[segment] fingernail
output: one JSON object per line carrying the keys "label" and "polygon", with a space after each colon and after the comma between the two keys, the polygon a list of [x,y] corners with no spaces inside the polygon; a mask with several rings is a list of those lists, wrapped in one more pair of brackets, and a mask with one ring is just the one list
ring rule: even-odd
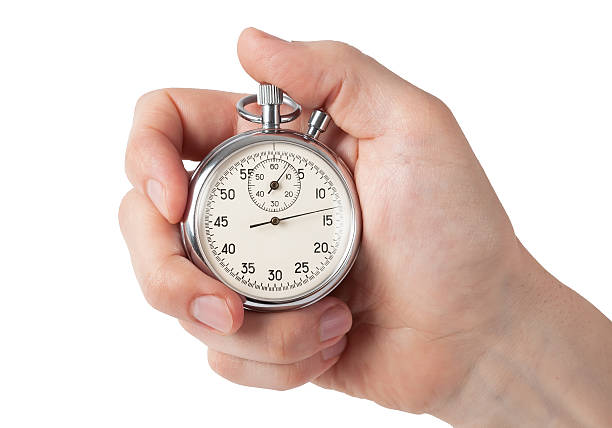
{"label": "fingernail", "polygon": [[233,322],[231,314],[227,305],[224,299],[211,295],[205,295],[195,299],[192,304],[192,314],[196,319],[210,327],[223,333],[227,333],[231,330]]}
{"label": "fingernail", "polygon": [[273,35],[261,30],[257,29],[261,34],[262,32],[262,36],[269,39],[274,40],[286,42],[286,40],[285,40]]}
{"label": "fingernail", "polygon": [[153,179],[149,179],[146,184],[146,191],[149,197],[161,214],[167,217],[167,211],[163,187],[159,182]]}
{"label": "fingernail", "polygon": [[347,343],[347,339],[345,335],[342,339],[333,345],[321,351],[321,355],[324,360],[328,360],[338,356],[343,352]]}
{"label": "fingernail", "polygon": [[344,306],[334,306],[326,311],[321,317],[320,322],[320,341],[323,342],[330,339],[344,334],[348,332],[351,326],[352,321],[350,313]]}

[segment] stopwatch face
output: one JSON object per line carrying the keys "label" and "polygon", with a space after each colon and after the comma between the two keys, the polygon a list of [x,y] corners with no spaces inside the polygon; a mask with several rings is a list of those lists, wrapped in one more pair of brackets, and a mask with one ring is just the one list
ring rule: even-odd
{"label": "stopwatch face", "polygon": [[253,309],[297,307],[311,303],[329,292],[347,272],[355,258],[359,232],[359,210],[350,175],[329,152],[314,143],[282,135],[262,136],[256,143],[228,145],[222,154],[218,154],[207,162],[214,164],[201,179],[194,210],[195,235],[199,253],[208,268],[223,282],[246,298]]}

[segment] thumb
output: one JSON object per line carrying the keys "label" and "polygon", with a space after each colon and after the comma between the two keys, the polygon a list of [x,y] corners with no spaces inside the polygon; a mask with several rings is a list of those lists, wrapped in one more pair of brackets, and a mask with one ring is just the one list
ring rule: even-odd
{"label": "thumb", "polygon": [[243,67],[255,80],[279,86],[306,108],[324,108],[333,118],[335,123],[347,133],[358,138],[372,138],[381,136],[390,130],[395,119],[405,126],[407,120],[419,120],[418,111],[434,97],[410,84],[355,48],[343,43],[331,41],[303,42],[288,42],[253,28],[248,28],[242,32],[238,42],[238,56]]}

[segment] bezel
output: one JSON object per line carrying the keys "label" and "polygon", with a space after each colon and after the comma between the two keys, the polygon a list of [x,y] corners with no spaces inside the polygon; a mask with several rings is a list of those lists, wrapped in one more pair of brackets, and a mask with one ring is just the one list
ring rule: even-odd
{"label": "bezel", "polygon": [[[236,135],[223,142],[208,154],[195,170],[190,180],[187,206],[181,224],[181,234],[186,252],[191,261],[203,271],[213,275],[231,289],[241,295],[245,309],[257,311],[276,311],[302,308],[318,301],[333,291],[347,275],[355,262],[360,246],[362,222],[359,200],[351,172],[341,159],[331,150],[310,136],[295,131],[282,129],[274,130],[263,130],[259,129]],[[306,293],[290,299],[270,301],[260,300],[244,294],[225,281],[216,273],[215,269],[205,256],[199,240],[197,212],[198,200],[205,192],[216,168],[228,157],[251,144],[262,143],[271,141],[293,143],[311,150],[321,156],[340,176],[349,196],[353,217],[347,250],[343,255],[343,259],[333,273],[316,288]]]}

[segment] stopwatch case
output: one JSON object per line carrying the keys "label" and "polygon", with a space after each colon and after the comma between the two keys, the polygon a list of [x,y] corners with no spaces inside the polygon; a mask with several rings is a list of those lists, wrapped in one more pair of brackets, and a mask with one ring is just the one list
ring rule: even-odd
{"label": "stopwatch case", "polygon": [[[217,278],[241,296],[245,309],[262,312],[298,309],[313,304],[327,295],[340,284],[349,272],[357,257],[360,245],[362,224],[359,200],[351,172],[342,160],[331,150],[310,136],[294,131],[285,129],[267,130],[257,129],[236,135],[223,142],[210,152],[200,163],[191,177],[187,203],[181,226],[181,233],[184,247],[189,258],[197,267],[206,273]],[[197,210],[198,200],[209,185],[215,170],[227,157],[249,145],[265,142],[287,142],[306,147],[317,153],[333,168],[337,170],[345,185],[349,196],[353,218],[347,252],[343,255],[344,259],[338,268],[319,286],[308,293],[294,298],[280,301],[259,300],[243,294],[217,276],[214,269],[204,255],[199,242]]]}

